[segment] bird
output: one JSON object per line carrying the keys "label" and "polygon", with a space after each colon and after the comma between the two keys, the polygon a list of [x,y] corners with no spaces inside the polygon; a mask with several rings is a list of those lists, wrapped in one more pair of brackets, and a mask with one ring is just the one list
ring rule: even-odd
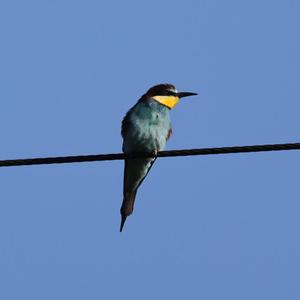
{"label": "bird", "polygon": [[177,105],[181,98],[189,96],[197,95],[197,93],[189,92],[178,92],[173,84],[167,83],[152,86],[137,102],[134,106],[129,109],[122,121],[121,132],[123,139],[122,149],[124,153],[131,155],[135,153],[148,153],[153,155],[153,157],[147,158],[125,158],[123,186],[123,200],[120,211],[121,217],[120,232],[122,232],[127,217],[133,213],[137,191],[152,167],[156,159],[157,152],[163,150],[172,133],[172,128],[169,111]]}

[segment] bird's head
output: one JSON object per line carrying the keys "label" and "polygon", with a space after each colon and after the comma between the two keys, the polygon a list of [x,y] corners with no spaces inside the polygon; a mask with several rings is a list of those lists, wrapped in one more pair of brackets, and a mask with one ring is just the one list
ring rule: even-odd
{"label": "bird's head", "polygon": [[143,97],[148,98],[152,98],[161,104],[168,107],[170,109],[174,108],[181,98],[189,96],[197,95],[197,93],[189,92],[178,92],[173,84],[160,84],[152,87],[151,87]]}

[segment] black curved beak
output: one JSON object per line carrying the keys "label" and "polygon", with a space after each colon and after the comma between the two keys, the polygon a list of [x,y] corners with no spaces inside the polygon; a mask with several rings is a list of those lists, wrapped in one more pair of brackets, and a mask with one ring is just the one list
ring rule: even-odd
{"label": "black curved beak", "polygon": [[198,95],[197,93],[189,92],[178,92],[176,95],[180,98],[191,96]]}

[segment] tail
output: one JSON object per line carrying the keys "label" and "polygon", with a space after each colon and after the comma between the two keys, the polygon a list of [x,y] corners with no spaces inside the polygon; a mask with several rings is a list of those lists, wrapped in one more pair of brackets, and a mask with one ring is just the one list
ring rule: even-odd
{"label": "tail", "polygon": [[124,196],[122,205],[120,210],[121,216],[120,232],[122,232],[126,219],[129,215],[131,215],[134,209],[134,204],[137,190],[136,190],[132,192],[126,192]]}

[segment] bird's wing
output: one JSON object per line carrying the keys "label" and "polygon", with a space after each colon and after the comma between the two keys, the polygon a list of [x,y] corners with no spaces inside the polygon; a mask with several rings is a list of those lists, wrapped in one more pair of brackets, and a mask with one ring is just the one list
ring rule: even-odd
{"label": "bird's wing", "polygon": [[129,128],[130,122],[129,123],[129,118],[128,114],[129,116],[128,112],[123,119],[122,121],[121,134],[123,138],[125,138],[127,134]]}
{"label": "bird's wing", "polygon": [[129,110],[124,117],[122,121],[121,132],[121,136],[122,134],[123,140],[125,138],[129,129],[131,123],[130,118],[130,116],[131,114],[138,104],[137,102],[133,107],[129,109]]}
{"label": "bird's wing", "polygon": [[172,128],[173,127],[170,127],[166,138],[167,142],[169,140],[171,136],[173,131]]}
{"label": "bird's wing", "polygon": [[142,183],[152,167],[156,159],[156,157],[153,158],[125,159],[124,178],[123,183],[124,191],[123,189],[124,195],[129,191],[132,191],[137,190]]}
{"label": "bird's wing", "polygon": [[140,181],[137,187],[137,189],[138,189],[148,174],[157,158],[158,157],[155,157],[151,159],[149,167],[146,173],[142,179]]}
{"label": "bird's wing", "polygon": [[[134,209],[134,205],[137,191],[139,187],[142,183],[152,167],[156,159],[157,158],[135,159],[125,159],[124,177],[123,188],[123,200],[120,212],[121,212],[121,220],[120,231],[122,231],[124,225],[127,217],[132,213]],[[146,172],[139,172],[138,169],[144,169]]]}

